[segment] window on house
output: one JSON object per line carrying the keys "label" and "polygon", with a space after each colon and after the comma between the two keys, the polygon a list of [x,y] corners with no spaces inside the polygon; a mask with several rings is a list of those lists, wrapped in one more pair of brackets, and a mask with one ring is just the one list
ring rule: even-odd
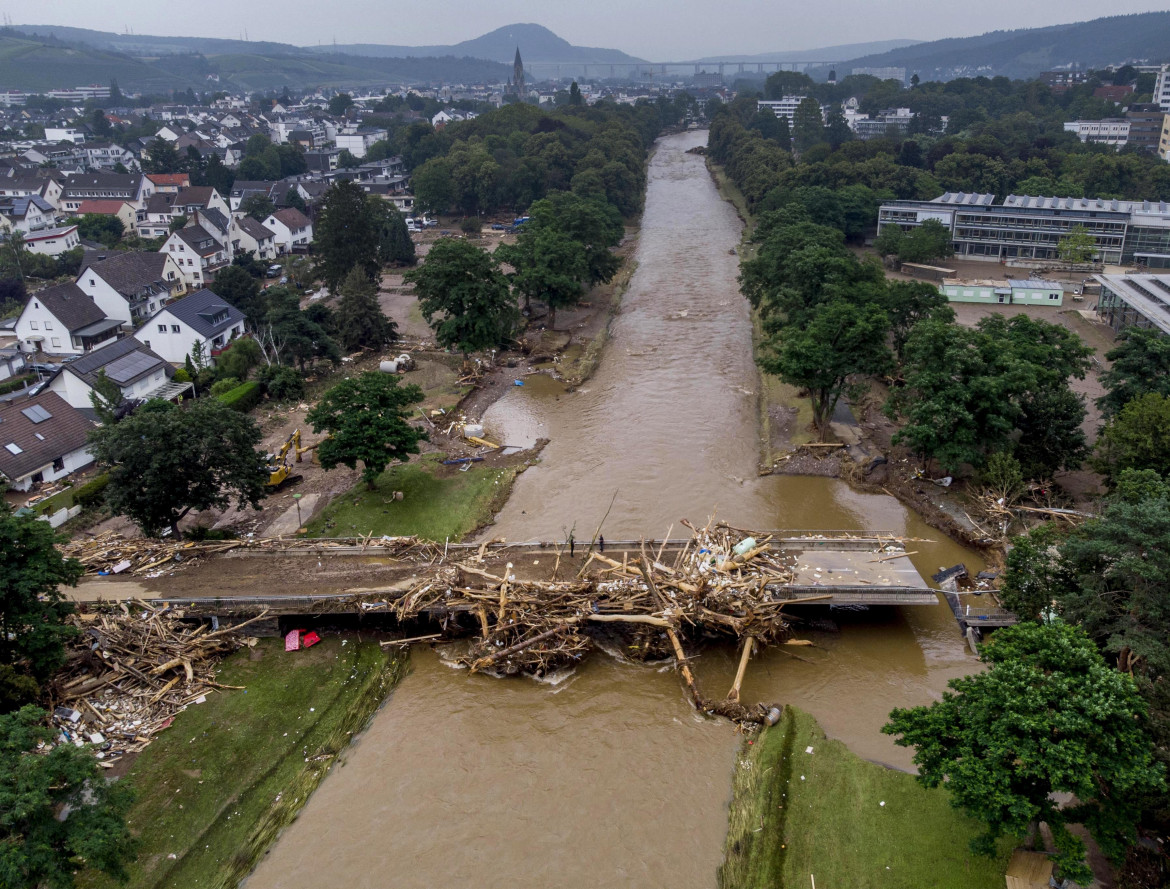
{"label": "window on house", "polygon": [[176,333],[180,333],[180,325],[174,323],[171,327],[171,332]]}
{"label": "window on house", "polygon": [[89,286],[91,286],[91,287],[95,286],[95,279],[90,278],[92,279],[89,279]]}
{"label": "window on house", "polygon": [[166,333],[167,331],[167,326],[164,324],[158,324],[158,332],[162,333]]}
{"label": "window on house", "polygon": [[55,472],[63,472],[65,467],[63,457],[59,457],[52,462],[52,467]]}
{"label": "window on house", "polygon": [[23,453],[23,449],[14,443],[9,443],[4,446],[11,454],[16,455]]}
{"label": "window on house", "polygon": [[47,320],[45,322],[45,330],[52,330],[52,325],[51,321]]}
{"label": "window on house", "polygon": [[61,345],[60,339],[55,337],[51,339],[51,346],[58,349]]}
{"label": "window on house", "polygon": [[30,328],[33,330],[39,330],[38,322],[34,320],[30,320]]}

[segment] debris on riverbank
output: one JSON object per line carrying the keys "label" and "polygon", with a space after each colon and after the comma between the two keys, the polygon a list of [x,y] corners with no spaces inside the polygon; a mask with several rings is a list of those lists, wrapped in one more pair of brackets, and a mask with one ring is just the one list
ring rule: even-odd
{"label": "debris on riverbank", "polygon": [[[53,685],[53,721],[60,730],[62,743],[92,743],[99,748],[98,758],[109,768],[123,754],[140,752],[158,732],[170,726],[176,715],[193,703],[202,703],[218,689],[233,688],[216,682],[215,669],[221,659],[246,643],[240,631],[250,620],[225,629],[182,621],[168,608],[156,608],[142,601],[123,603],[116,609],[73,618],[81,633],[69,647],[66,665],[55,677]],[[264,618],[266,611],[251,620]]]}

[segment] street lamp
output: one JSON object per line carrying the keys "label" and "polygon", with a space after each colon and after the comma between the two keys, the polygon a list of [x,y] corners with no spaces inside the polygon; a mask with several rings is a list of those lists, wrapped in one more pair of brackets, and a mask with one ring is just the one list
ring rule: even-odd
{"label": "street lamp", "polygon": [[300,506],[300,501],[303,495],[299,493],[292,495],[297,509],[298,521],[298,526],[297,530],[299,534],[302,527],[301,511]]}

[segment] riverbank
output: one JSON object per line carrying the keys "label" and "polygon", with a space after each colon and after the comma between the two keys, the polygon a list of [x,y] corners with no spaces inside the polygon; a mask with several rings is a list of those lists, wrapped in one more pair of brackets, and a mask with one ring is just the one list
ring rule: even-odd
{"label": "riverbank", "polygon": [[[311,649],[287,653],[280,639],[264,639],[224,660],[217,679],[224,685],[244,687],[214,694],[202,704],[192,704],[130,765],[126,777],[139,795],[127,821],[141,843],[140,855],[130,867],[129,889],[164,887],[235,887],[251,870],[281,830],[289,825],[356,733],[361,731],[388,693],[407,672],[408,654],[386,652],[375,642],[355,638],[328,638]],[[81,886],[106,889],[117,884],[88,872],[78,881]]]}
{"label": "riverbank", "polygon": [[839,741],[828,740],[811,715],[786,706],[779,723],[745,742],[736,763],[724,861],[719,871],[719,889],[768,889],[810,886],[810,875],[824,886],[878,886],[905,889],[962,886],[966,889],[1001,889],[1013,841],[1004,840],[995,859],[971,854],[968,842],[979,833],[982,825],[952,807],[944,789],[927,790],[910,775],[862,760]]}

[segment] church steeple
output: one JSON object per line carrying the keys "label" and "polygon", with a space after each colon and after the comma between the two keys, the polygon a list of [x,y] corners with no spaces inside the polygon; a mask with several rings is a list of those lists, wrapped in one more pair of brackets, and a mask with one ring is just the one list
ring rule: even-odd
{"label": "church steeple", "polygon": [[524,85],[524,67],[518,46],[515,53],[513,77],[512,80],[514,89],[517,96],[523,98],[525,94]]}

